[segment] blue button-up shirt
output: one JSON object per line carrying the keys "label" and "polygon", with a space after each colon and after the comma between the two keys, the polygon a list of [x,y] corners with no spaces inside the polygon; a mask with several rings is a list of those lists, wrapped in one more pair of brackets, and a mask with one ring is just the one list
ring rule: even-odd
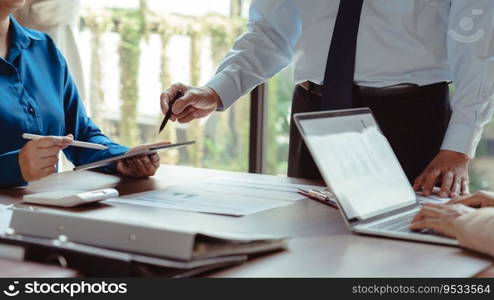
{"label": "blue button-up shirt", "polygon": [[20,25],[15,19],[11,17],[10,30],[10,46],[7,59],[0,59],[0,187],[20,186],[26,184],[22,177],[18,161],[18,156],[21,148],[28,142],[22,138],[22,133],[62,136],[72,133],[76,140],[91,142],[108,146],[108,150],[93,150],[76,147],[68,147],[64,151],[67,157],[76,165],[81,165],[125,153],[129,149],[113,142],[103,134],[87,115],[64,58],[54,43],[46,34],[28,29]]}

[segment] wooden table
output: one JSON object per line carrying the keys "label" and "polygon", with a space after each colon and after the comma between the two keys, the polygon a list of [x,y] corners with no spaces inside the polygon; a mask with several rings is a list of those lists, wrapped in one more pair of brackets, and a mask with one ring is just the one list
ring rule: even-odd
{"label": "wooden table", "polygon": [[74,277],[78,274],[74,271],[54,266],[35,263],[4,259],[0,259],[0,278],[8,278],[31,277],[58,278],[63,278]]}
{"label": "wooden table", "polygon": [[[73,209],[74,213],[120,220],[142,220],[157,225],[212,232],[230,232],[282,235],[290,238],[289,250],[258,257],[242,265],[214,273],[212,276],[235,277],[287,277],[353,277],[357,276],[368,277],[393,276],[402,277],[471,277],[493,264],[491,258],[453,247],[426,244],[354,235],[348,231],[338,211],[313,200],[305,199],[291,205],[243,217],[232,217],[188,212],[123,204],[102,204],[94,208]],[[154,178],[142,180],[123,179],[116,176],[84,171],[61,173],[32,184],[27,188],[11,190],[0,190],[0,203],[19,203],[24,194],[46,191],[60,188],[90,190],[109,187],[116,187],[122,195],[164,188],[190,180],[206,178],[233,178],[245,180],[261,180],[279,184],[290,183],[316,184],[306,180],[280,177],[163,165]]]}

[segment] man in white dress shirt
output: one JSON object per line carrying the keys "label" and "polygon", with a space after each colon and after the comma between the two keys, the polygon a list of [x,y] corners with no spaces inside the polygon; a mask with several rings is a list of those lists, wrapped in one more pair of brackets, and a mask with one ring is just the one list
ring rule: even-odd
{"label": "man in white dress shirt", "polygon": [[[494,0],[318,0],[252,0],[247,31],[239,37],[219,67],[215,76],[203,87],[193,87],[176,83],[161,95],[161,106],[164,114],[168,111],[170,102],[179,90],[185,94],[172,107],[172,119],[181,123],[204,117],[217,110],[225,110],[239,98],[289,65],[293,63],[295,87],[292,113],[358,107],[370,107],[415,189],[429,195],[436,184],[441,184],[441,195],[454,197],[468,192],[468,163],[475,153],[484,126],[492,117],[494,88],[494,53],[493,24]],[[321,178],[316,167],[293,123],[290,134],[289,177]],[[454,82],[455,92],[450,98],[448,84]]]}

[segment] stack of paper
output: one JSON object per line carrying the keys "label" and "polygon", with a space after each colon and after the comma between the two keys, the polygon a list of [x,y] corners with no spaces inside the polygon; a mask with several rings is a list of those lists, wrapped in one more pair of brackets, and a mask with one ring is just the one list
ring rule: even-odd
{"label": "stack of paper", "polygon": [[261,181],[251,181],[219,178],[200,182],[192,182],[163,189],[124,196],[107,200],[107,202],[122,203],[188,211],[235,216],[242,216],[256,213],[275,208],[286,206],[306,197],[299,194],[297,189],[311,189],[317,187],[297,184],[278,184]]}

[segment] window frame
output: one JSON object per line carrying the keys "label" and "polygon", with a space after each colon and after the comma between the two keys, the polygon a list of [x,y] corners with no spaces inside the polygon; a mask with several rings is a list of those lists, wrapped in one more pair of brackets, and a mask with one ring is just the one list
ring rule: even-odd
{"label": "window frame", "polygon": [[253,173],[264,174],[266,142],[265,144],[267,114],[268,83],[263,83],[255,88],[250,94],[250,118],[249,141],[249,173]]}

